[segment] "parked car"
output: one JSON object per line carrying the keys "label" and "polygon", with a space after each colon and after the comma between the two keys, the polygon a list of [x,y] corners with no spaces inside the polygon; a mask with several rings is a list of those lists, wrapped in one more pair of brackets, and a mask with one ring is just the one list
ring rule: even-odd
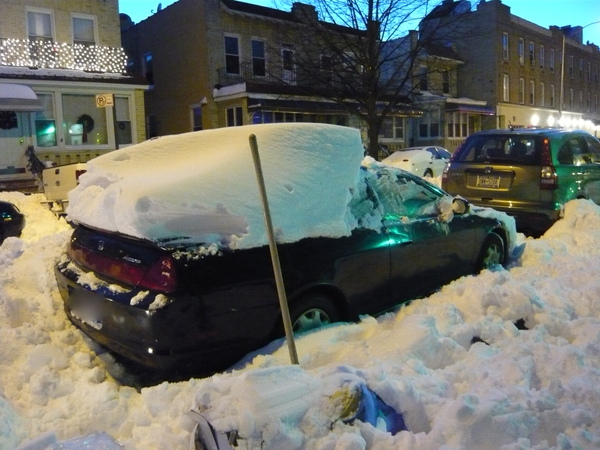
{"label": "parked car", "polygon": [[446,164],[449,160],[451,156],[450,152],[442,147],[432,146],[425,146],[423,147],[410,147],[394,152],[389,156],[382,160],[384,164],[403,169],[422,177],[427,178],[437,177],[441,175]]}
{"label": "parked car", "polygon": [[586,198],[600,204],[600,141],[585,131],[550,129],[504,129],[483,131],[469,136],[460,148],[455,152],[442,177],[442,187],[449,193],[462,196],[475,205],[488,206],[514,216],[520,229],[534,233],[543,232],[561,216],[563,205],[571,199]]}
{"label": "parked car", "polygon": [[[323,137],[331,136],[331,143],[313,141],[305,132],[315,125],[303,124],[296,143],[293,135],[284,135],[282,157],[291,154],[280,201],[270,205],[275,217],[279,209],[294,222],[305,222],[304,214],[314,215],[315,225],[330,222],[327,229],[311,235],[310,230],[285,241],[285,229],[278,229],[278,253],[294,331],[301,332],[330,322],[356,320],[361,314],[377,314],[429,293],[455,278],[505,263],[514,235],[514,222],[508,216],[488,210],[481,215],[462,199],[453,199],[437,187],[409,173],[366,159],[361,167],[362,149],[357,131],[357,166],[341,164],[353,182],[350,198],[346,187],[336,191],[337,182],[326,189],[311,180],[326,180],[340,174],[340,163],[335,149],[337,138],[331,128],[323,128]],[[56,267],[56,275],[68,318],[91,338],[128,359],[158,370],[219,370],[284,334],[270,250],[266,244],[235,249],[223,244],[191,243],[183,239],[143,239],[109,228],[130,213],[122,205],[114,208],[117,214],[103,225],[77,224],[66,253]],[[107,187],[107,175],[98,169],[129,171],[123,165],[132,162],[130,175],[140,191],[130,207],[145,214],[160,206],[160,195],[177,180],[167,181],[158,189],[137,183],[144,169],[137,169],[145,148],[162,155],[169,148],[172,163],[181,139],[194,139],[194,137],[167,137],[97,158],[74,192],[86,200],[80,219],[87,215],[102,184],[113,205],[118,191],[131,198],[132,190]],[[242,222],[234,212],[242,192],[227,194],[216,212],[207,209],[191,222],[187,214],[175,219],[172,210],[158,224],[153,218],[149,231],[171,229],[184,222],[187,238],[202,228],[208,240],[213,234],[210,226],[220,226],[227,218]],[[303,185],[324,194],[314,200],[318,203],[339,195],[344,205],[340,215],[329,216],[331,208],[302,210],[293,197]],[[211,178],[207,182],[225,182],[235,188],[247,178],[222,161],[216,163],[217,173],[201,164],[193,165]],[[300,144],[313,151],[327,147],[331,165],[318,160],[305,173],[298,150]],[[193,205],[206,192],[183,185],[186,189],[168,194],[168,208],[175,204]],[[226,129],[198,132],[209,141],[235,146],[233,138],[224,138],[224,133],[241,133],[240,127],[230,132]],[[327,236],[327,230],[345,222],[354,224],[348,234]],[[102,220],[112,212],[101,197]],[[72,193],[68,211],[77,211],[78,203]],[[244,202],[240,210],[257,208]],[[350,151],[341,146],[339,156]],[[242,153],[231,158],[234,162],[243,157]],[[289,123],[282,130],[294,132]],[[111,177],[118,184],[126,178]],[[123,229],[133,230],[130,221]],[[253,133],[262,129],[248,127]]]}
{"label": "parked car", "polygon": [[15,205],[9,202],[4,201],[0,201],[0,244],[8,237],[12,236],[16,237],[20,236],[26,221],[25,217]]}

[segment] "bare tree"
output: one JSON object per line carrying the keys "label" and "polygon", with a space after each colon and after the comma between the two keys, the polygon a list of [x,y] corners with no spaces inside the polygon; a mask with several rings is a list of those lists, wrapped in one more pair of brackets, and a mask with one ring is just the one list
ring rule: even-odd
{"label": "bare tree", "polygon": [[293,3],[290,8],[298,15],[299,27],[289,27],[287,40],[295,46],[293,55],[298,87],[305,87],[307,92],[332,100],[347,110],[349,114],[360,117],[366,129],[369,155],[376,158],[378,154],[378,137],[384,120],[404,108],[410,107],[412,94],[419,89],[416,67],[428,63],[430,70],[436,70],[431,58],[426,58],[426,47],[433,45],[449,45],[444,39],[451,31],[455,32],[461,15],[450,15],[439,20],[429,20],[425,31],[408,33],[418,28],[423,18],[434,10],[427,0],[309,0],[304,3]]}

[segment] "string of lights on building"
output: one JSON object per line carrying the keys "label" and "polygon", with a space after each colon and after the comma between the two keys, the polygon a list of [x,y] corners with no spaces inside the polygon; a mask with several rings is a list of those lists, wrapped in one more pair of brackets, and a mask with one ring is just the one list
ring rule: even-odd
{"label": "string of lights on building", "polygon": [[125,73],[127,60],[124,50],[120,48],[107,47],[91,45],[59,43],[47,40],[2,39],[0,43],[0,65],[3,66],[36,68],[41,69],[62,69],[79,70],[89,72],[112,73]]}

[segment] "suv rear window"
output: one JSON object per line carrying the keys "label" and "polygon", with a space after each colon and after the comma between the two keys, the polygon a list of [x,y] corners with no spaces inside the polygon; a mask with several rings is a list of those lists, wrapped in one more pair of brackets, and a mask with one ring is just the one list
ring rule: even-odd
{"label": "suv rear window", "polygon": [[489,162],[524,165],[540,165],[541,144],[541,137],[537,136],[515,135],[506,135],[496,135],[474,136],[467,139],[463,145],[454,155],[453,161],[458,162]]}

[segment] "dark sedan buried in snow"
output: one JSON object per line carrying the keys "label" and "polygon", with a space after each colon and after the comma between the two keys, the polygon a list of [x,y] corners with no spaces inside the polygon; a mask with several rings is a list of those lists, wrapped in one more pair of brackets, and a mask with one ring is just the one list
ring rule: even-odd
{"label": "dark sedan buried in snow", "polygon": [[[67,252],[55,269],[67,314],[73,323],[98,342],[126,358],[155,369],[202,372],[221,369],[284,334],[268,245],[261,245],[242,248],[204,243],[189,245],[172,239],[158,242],[80,223],[75,229]],[[300,332],[331,322],[356,320],[360,314],[379,314],[409,300],[428,294],[449,281],[505,262],[514,237],[514,221],[506,215],[489,210],[476,211],[464,200],[451,198],[437,187],[407,172],[367,160],[356,171],[355,186],[345,205],[353,228],[346,234],[314,237],[307,229],[306,236],[285,242],[285,229],[278,250],[294,330]],[[302,223],[302,212],[291,208],[285,210]],[[321,171],[335,171],[337,167],[319,164]],[[322,135],[312,144],[307,140],[309,147],[322,145]],[[88,182],[87,173],[82,179],[83,190]]]}

